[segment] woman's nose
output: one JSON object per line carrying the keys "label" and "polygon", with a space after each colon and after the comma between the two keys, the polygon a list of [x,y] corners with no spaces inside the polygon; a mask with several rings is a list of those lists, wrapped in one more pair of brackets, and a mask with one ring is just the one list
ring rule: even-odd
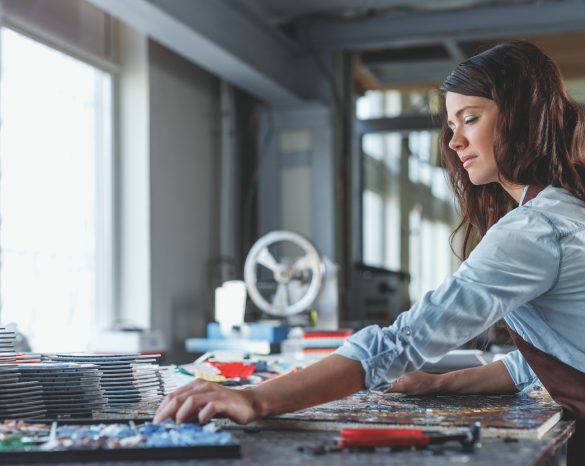
{"label": "woman's nose", "polygon": [[466,143],[466,142],[465,138],[461,136],[459,132],[454,132],[452,137],[450,141],[449,142],[449,146],[452,150],[456,151],[460,151],[461,150],[465,147]]}

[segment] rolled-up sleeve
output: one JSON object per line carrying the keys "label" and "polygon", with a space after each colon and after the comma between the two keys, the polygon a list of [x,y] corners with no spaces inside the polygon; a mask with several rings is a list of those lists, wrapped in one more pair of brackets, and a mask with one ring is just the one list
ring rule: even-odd
{"label": "rolled-up sleeve", "polygon": [[532,370],[525,359],[519,351],[515,350],[507,354],[501,359],[509,373],[509,374],[518,390],[521,391],[528,387],[533,385],[539,381],[536,375]]}
{"label": "rolled-up sleeve", "polygon": [[561,256],[558,233],[548,219],[537,212],[520,208],[504,217],[490,229],[481,242],[454,275],[445,280],[436,290],[427,293],[409,310],[400,314],[392,325],[387,327],[369,326],[353,335],[337,350],[337,354],[360,361],[365,372],[365,386],[373,390],[384,390],[400,375],[418,369],[427,362],[436,362],[446,353],[466,342],[519,306],[543,294],[555,285],[558,276]]}

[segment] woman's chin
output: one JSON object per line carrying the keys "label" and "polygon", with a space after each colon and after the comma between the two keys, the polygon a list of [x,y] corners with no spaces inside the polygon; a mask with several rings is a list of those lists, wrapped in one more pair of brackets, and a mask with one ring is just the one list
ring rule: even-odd
{"label": "woman's chin", "polygon": [[478,186],[488,184],[488,181],[484,180],[481,178],[470,176],[469,178],[471,183],[474,185]]}
{"label": "woman's chin", "polygon": [[477,186],[489,184],[498,181],[493,179],[493,177],[482,176],[475,173],[469,172],[468,173],[469,179],[472,184]]}

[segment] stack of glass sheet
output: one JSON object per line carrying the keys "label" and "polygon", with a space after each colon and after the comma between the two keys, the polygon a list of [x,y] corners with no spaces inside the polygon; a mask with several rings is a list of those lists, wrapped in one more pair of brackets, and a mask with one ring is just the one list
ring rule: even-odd
{"label": "stack of glass sheet", "polygon": [[104,395],[107,401],[104,411],[109,413],[116,412],[124,413],[129,412],[141,412],[147,414],[151,414],[162,399],[163,393],[162,381],[155,356],[143,356],[137,353],[123,354],[110,354],[102,355],[74,353],[76,354],[59,354],[49,356],[53,361],[66,362],[88,363],[96,365],[101,373],[101,387],[104,391]]}
{"label": "stack of glass sheet", "polygon": [[3,327],[0,327],[0,354],[3,355],[7,353],[14,353],[14,345],[16,337],[15,333],[11,331],[7,330]]}
{"label": "stack of glass sheet", "polygon": [[42,386],[36,381],[29,381],[22,378],[18,366],[14,364],[2,363],[0,366],[0,419],[20,419],[38,417],[43,417],[46,413],[43,397],[43,393]]}
{"label": "stack of glass sheet", "polygon": [[46,412],[42,394],[43,394],[41,385],[36,381],[29,381],[21,377],[21,373],[16,362],[27,359],[27,355],[17,354],[14,352],[15,333],[4,328],[0,327],[0,419],[18,419],[36,417],[42,417]]}
{"label": "stack of glass sheet", "polygon": [[46,410],[46,417],[51,418],[78,417],[91,417],[94,411],[102,410],[106,404],[105,393],[100,384],[101,373],[96,365],[75,363],[46,362],[34,364],[18,364],[17,367],[23,381],[38,383],[42,389],[42,396]]}

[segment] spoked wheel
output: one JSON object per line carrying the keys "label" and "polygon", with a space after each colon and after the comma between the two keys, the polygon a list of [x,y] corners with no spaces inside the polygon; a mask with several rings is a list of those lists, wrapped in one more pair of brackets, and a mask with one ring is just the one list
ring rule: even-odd
{"label": "spoked wheel", "polygon": [[[244,278],[250,298],[262,310],[272,315],[280,317],[287,317],[309,309],[318,296],[324,280],[325,266],[319,253],[311,241],[297,233],[289,231],[274,231],[263,236],[253,245],[246,259],[244,270]],[[267,293],[260,285],[260,276],[267,274],[273,279],[275,286]],[[287,251],[289,256],[282,251]]]}

